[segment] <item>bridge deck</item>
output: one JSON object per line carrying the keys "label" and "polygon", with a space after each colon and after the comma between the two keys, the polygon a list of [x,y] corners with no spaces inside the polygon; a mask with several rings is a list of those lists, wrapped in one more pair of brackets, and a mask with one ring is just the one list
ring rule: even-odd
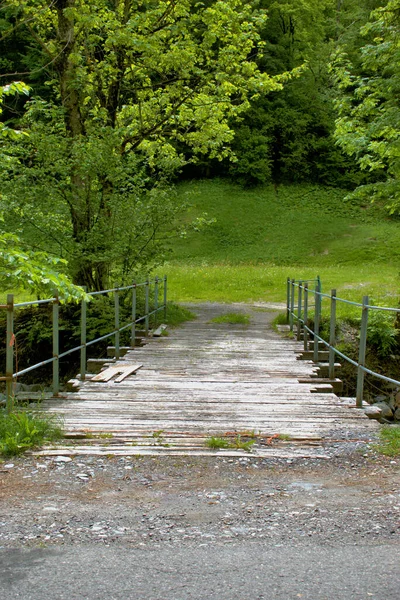
{"label": "bridge deck", "polygon": [[[234,306],[207,304],[193,307],[199,318],[169,332],[168,337],[151,338],[146,345],[130,351],[117,364],[127,365],[141,362],[143,368],[120,383],[85,381],[77,392],[68,394],[66,399],[45,401],[45,408],[63,416],[67,436],[73,440],[73,447],[65,446],[65,452],[100,454],[211,454],[211,450],[206,447],[205,440],[211,436],[227,439],[232,443],[248,440],[256,436],[252,454],[274,456],[324,456],[324,441],[356,439],[376,432],[376,424],[368,420],[360,410],[346,407],[333,393],[323,393],[324,385],[298,382],[299,378],[308,378],[317,372],[313,362],[297,360],[297,353],[302,348],[299,343],[279,336],[269,324],[276,313],[270,309],[238,305]],[[250,325],[233,325],[210,323],[214,317],[231,311],[247,313],[251,318]],[[217,453],[237,455],[241,451],[227,448]]]}

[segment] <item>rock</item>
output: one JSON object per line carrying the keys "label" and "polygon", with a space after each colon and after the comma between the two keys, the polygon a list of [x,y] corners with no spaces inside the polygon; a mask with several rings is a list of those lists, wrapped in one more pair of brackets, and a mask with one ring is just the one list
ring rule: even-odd
{"label": "rock", "polygon": [[67,463],[72,461],[73,460],[69,457],[65,456],[57,456],[54,460],[54,462],[59,463]]}
{"label": "rock", "polygon": [[396,408],[395,401],[395,400],[394,396],[389,396],[386,401],[386,402],[388,405],[392,410],[394,412]]}
{"label": "rock", "polygon": [[374,406],[381,409],[381,418],[388,419],[392,419],[393,417],[393,412],[389,405],[385,402],[378,402],[380,403],[375,403]]}
{"label": "rock", "polygon": [[372,403],[375,404],[385,402],[387,401],[387,396],[382,394],[380,395],[378,395],[372,398]]}
{"label": "rock", "polygon": [[367,407],[364,411],[366,416],[371,419],[375,419],[380,420],[382,412],[382,410],[378,407],[375,405],[374,405]]}
{"label": "rock", "polygon": [[396,409],[399,408],[400,408],[400,392],[399,392],[395,395],[394,400]]}
{"label": "rock", "polygon": [[400,421],[400,407],[399,407],[395,410],[394,414],[394,418],[396,421]]}

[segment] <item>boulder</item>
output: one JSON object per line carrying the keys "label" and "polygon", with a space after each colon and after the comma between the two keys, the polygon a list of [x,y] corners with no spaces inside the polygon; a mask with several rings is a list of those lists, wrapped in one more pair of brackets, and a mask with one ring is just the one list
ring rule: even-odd
{"label": "boulder", "polygon": [[396,421],[400,421],[400,407],[396,409],[394,413],[394,418]]}
{"label": "boulder", "polygon": [[372,405],[367,407],[364,411],[366,415],[368,418],[373,419],[380,420],[381,418],[382,410],[378,407],[375,406],[377,405]]}
{"label": "boulder", "polygon": [[393,411],[390,407],[386,402],[379,402],[374,404],[374,407],[381,409],[381,418],[386,419],[392,419],[393,417]]}

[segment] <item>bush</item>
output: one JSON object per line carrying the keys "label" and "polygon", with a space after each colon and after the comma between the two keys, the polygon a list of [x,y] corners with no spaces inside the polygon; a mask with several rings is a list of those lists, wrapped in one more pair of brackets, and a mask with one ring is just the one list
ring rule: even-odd
{"label": "bush", "polygon": [[369,315],[367,335],[367,344],[373,347],[377,355],[381,358],[386,358],[395,353],[398,346],[398,338],[399,330],[395,328],[393,315],[378,311],[371,311]]}
{"label": "bush", "polygon": [[44,441],[54,441],[62,438],[62,430],[60,425],[54,417],[42,415],[36,412],[18,411],[8,415],[4,410],[0,412],[0,454],[4,456],[10,456],[17,455],[24,452],[30,448],[42,445]]}

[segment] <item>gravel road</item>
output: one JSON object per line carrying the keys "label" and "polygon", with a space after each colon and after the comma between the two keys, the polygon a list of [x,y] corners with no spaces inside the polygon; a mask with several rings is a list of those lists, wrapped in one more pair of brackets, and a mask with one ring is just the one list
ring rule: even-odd
{"label": "gravel road", "polygon": [[[251,564],[257,564],[262,578],[276,561],[272,574],[277,577],[285,560],[300,561],[295,579],[310,569],[319,557],[332,565],[333,552],[338,566],[330,571],[337,577],[344,565],[354,558],[352,583],[347,590],[343,579],[343,595],[315,595],[316,574],[310,578],[303,577],[297,596],[286,588],[286,595],[239,593],[240,584],[231,582],[236,592],[228,586],[220,589],[215,598],[375,598],[390,599],[394,589],[400,591],[399,541],[400,537],[400,461],[378,456],[373,451],[353,452],[327,460],[238,458],[206,457],[76,457],[72,459],[60,457],[24,457],[0,464],[0,581],[10,598],[64,598],[65,589],[52,595],[41,595],[40,589],[21,596],[21,573],[17,567],[40,556],[48,562],[47,569],[59,572],[59,556],[89,561],[92,567],[81,581],[87,583],[99,564],[95,557],[104,552],[113,560],[131,560],[135,555],[138,568],[145,555],[156,561],[186,560],[197,565],[199,552],[204,554],[201,564],[227,565],[240,555],[252,557]],[[214,598],[210,590],[203,596],[201,590],[191,592],[190,581],[178,595],[168,594],[163,587],[173,576],[164,577],[161,566],[158,585],[154,573],[149,579],[153,584],[138,595],[105,595],[104,598]],[[95,585],[91,592],[68,593],[69,598],[102,598]],[[378,587],[364,586],[373,573],[372,581],[382,580]],[[245,575],[253,580],[255,576],[248,568]],[[267,570],[259,557],[264,553]],[[70,568],[66,559],[64,575]],[[355,568],[363,556],[365,561]],[[378,556],[381,562],[374,568]]]}

